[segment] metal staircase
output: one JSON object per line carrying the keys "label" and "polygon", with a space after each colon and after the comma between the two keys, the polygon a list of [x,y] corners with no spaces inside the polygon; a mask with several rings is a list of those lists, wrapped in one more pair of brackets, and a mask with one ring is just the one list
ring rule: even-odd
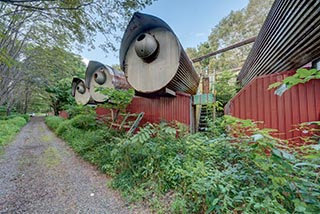
{"label": "metal staircase", "polygon": [[213,108],[210,106],[206,105],[202,105],[201,108],[199,120],[199,124],[198,129],[199,132],[203,132],[207,131],[208,128],[208,124],[207,119],[213,116]]}

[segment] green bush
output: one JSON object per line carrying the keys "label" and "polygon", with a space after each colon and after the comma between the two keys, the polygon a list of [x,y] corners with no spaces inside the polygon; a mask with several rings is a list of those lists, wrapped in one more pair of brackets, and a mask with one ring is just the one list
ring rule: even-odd
{"label": "green bush", "polygon": [[60,125],[56,128],[58,135],[64,139],[81,155],[90,162],[98,165],[100,169],[113,177],[112,186],[119,189],[133,200],[148,199],[151,206],[158,210],[159,206],[163,205],[162,211],[176,213],[320,213],[320,185],[319,172],[320,164],[319,145],[308,146],[308,154],[303,156],[290,150],[278,140],[269,136],[269,130],[260,130],[250,121],[243,121],[229,117],[218,123],[220,127],[227,126],[236,137],[226,134],[222,129],[212,134],[186,134],[183,128],[162,123],[158,125],[150,124],[143,128],[134,136],[127,138],[122,134],[101,126],[95,127],[82,123],[81,118],[90,121],[87,117],[78,116],[70,120],[60,121]]}
{"label": "green bush", "polygon": [[62,122],[66,119],[63,118],[58,116],[49,116],[45,118],[45,121],[46,123],[51,129],[56,130],[61,123]]}
{"label": "green bush", "polygon": [[69,106],[68,110],[67,108],[67,112],[68,114],[70,119],[71,119],[78,115],[82,115],[93,114],[94,112],[94,108],[90,107],[91,106],[75,105],[71,105],[73,106]]}
{"label": "green bush", "polygon": [[2,119],[0,121],[0,146],[1,146],[11,141],[16,134],[27,122],[25,118],[17,116],[18,117],[13,117]]}
{"label": "green bush", "polygon": [[17,114],[13,116],[18,117],[22,117],[28,122],[30,120],[30,116],[27,114]]}
{"label": "green bush", "polygon": [[[103,126],[99,126],[99,129],[95,129],[89,130],[87,125],[83,125],[81,119],[85,119],[88,117],[85,115],[79,115],[74,118],[70,120],[65,120],[57,119],[60,117],[52,117],[47,119],[46,122],[48,126],[55,130],[58,136],[67,141],[70,146],[87,160],[99,166],[105,166],[102,170],[106,171],[107,169],[111,169],[112,167],[107,168],[106,165],[112,161],[112,156],[111,152],[117,144],[116,142],[123,133],[110,130]],[[91,116],[89,116],[91,122]]]}
{"label": "green bush", "polygon": [[0,106],[0,117],[5,116],[6,116],[6,107],[4,106]]}
{"label": "green bush", "polygon": [[94,114],[82,115],[80,114],[71,119],[71,125],[76,128],[87,130],[91,130],[96,128],[97,127],[96,120],[96,116]]}
{"label": "green bush", "polygon": [[28,122],[30,120],[30,116],[26,114],[13,114],[9,116],[0,116],[0,120],[7,120],[12,119],[17,117],[21,117],[23,118]]}
{"label": "green bush", "polygon": [[[198,134],[176,138],[176,133],[171,127],[160,125],[149,125],[143,129],[139,133],[120,145],[113,165],[118,173],[114,178],[113,186],[129,193],[134,189],[144,190],[142,198],[148,195],[156,195],[173,190],[179,193],[180,197],[173,200],[172,207],[177,207],[177,202],[181,209],[188,209],[187,213],[231,213],[235,212],[256,213],[318,213],[320,209],[320,184],[318,171],[320,167],[319,151],[314,150],[314,156],[304,157],[298,154],[294,155],[278,148],[286,146],[278,144],[278,140],[271,137],[268,130],[260,130],[247,120],[241,125],[249,131],[254,131],[251,136],[244,136],[240,138],[224,137],[209,138]],[[251,130],[247,129],[251,126]]]}

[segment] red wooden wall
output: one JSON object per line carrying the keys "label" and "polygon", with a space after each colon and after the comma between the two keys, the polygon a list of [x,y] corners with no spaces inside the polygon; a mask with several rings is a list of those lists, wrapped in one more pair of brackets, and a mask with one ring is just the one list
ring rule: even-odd
{"label": "red wooden wall", "polygon": [[[142,125],[148,122],[153,123],[158,123],[162,121],[166,121],[168,122],[173,121],[177,121],[185,124],[192,129],[194,121],[193,120],[193,113],[191,99],[191,95],[184,93],[180,92],[176,92],[176,97],[167,97],[147,98],[143,97],[135,96],[131,104],[128,106],[127,111],[131,113],[137,113],[144,112],[144,116],[139,125]],[[109,110],[101,108],[97,108],[96,112],[100,115],[107,114],[109,113]]]}
{"label": "red wooden wall", "polygon": [[59,112],[59,116],[65,119],[67,119],[69,116],[67,112],[63,110],[64,111],[61,111]]}
{"label": "red wooden wall", "polygon": [[293,75],[296,71],[287,71],[285,72],[259,77],[253,80],[240,91],[228,104],[225,109],[225,113],[243,119],[251,119],[255,121],[264,121],[260,126],[262,128],[271,128],[279,130],[278,137],[285,139],[289,139],[294,140],[299,138],[303,134],[298,131],[289,131],[294,129],[296,125],[300,123],[320,120],[320,80],[312,80],[307,83],[297,85],[285,92],[281,97],[274,94],[275,89],[271,90],[268,90],[268,86],[273,83],[284,79],[285,77]]}

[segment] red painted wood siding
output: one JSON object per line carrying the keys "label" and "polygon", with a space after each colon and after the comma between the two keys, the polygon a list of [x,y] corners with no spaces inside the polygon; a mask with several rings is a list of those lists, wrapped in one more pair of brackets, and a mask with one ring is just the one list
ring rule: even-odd
{"label": "red painted wood siding", "polygon": [[[180,92],[176,92],[176,97],[166,97],[148,98],[136,96],[133,99],[132,103],[127,107],[127,111],[131,113],[137,113],[144,112],[144,116],[139,125],[142,125],[148,122],[153,123],[158,123],[162,121],[170,122],[171,121],[177,121],[183,123],[192,128],[193,121],[192,116],[193,118],[193,112],[191,102],[191,95],[184,93]],[[97,108],[95,112],[99,115],[103,115],[110,114],[110,110],[102,108]]]}
{"label": "red painted wood siding", "polygon": [[59,116],[65,119],[68,119],[69,116],[67,112],[63,110],[59,112]]}
{"label": "red painted wood siding", "polygon": [[192,122],[191,116],[192,112],[191,99],[191,95],[181,92],[177,92],[175,97],[164,97],[150,98],[140,97],[136,96],[128,107],[127,110],[132,113],[136,113],[145,112],[144,116],[140,124],[144,124],[147,122],[154,123],[158,123],[162,121],[166,121],[168,122],[173,121],[177,121],[185,124],[189,127]]}
{"label": "red painted wood siding", "polygon": [[302,135],[303,134],[297,131],[292,131],[296,125],[300,123],[320,120],[320,80],[312,80],[304,84],[300,84],[293,87],[289,90],[285,92],[281,97],[274,94],[275,89],[269,90],[267,89],[269,85],[275,82],[283,80],[285,77],[293,75],[296,71],[287,71],[280,73],[258,77],[245,86],[234,98],[230,100],[229,104],[225,109],[225,113],[243,119],[250,119],[256,121],[261,121],[264,123],[258,126],[262,128],[271,128],[279,130],[278,136],[283,139],[292,139]]}

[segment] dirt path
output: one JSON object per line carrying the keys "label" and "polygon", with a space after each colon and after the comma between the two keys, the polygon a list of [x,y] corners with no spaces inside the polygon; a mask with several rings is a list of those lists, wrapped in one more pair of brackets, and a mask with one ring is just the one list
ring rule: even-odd
{"label": "dirt path", "polygon": [[125,213],[149,213],[149,211],[141,207],[129,207],[121,198],[118,193],[105,187],[108,180],[105,175],[98,172],[95,167],[82,160],[61,140],[54,135],[45,125],[42,118],[33,118],[22,130],[15,140],[6,147],[3,154],[0,154],[0,213],[69,213],[101,213],[105,214],[112,213],[116,214]]}

